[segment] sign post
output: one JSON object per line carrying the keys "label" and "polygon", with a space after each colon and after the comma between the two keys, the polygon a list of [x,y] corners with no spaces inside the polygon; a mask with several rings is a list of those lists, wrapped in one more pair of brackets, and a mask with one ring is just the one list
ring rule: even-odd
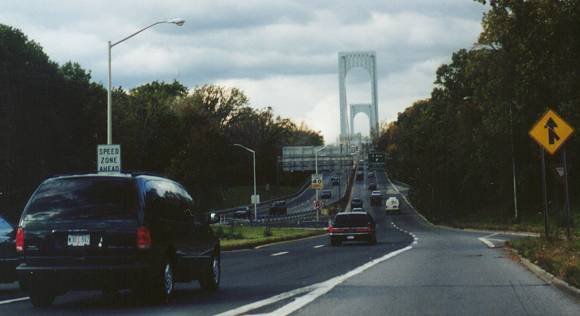
{"label": "sign post", "polygon": [[548,218],[548,211],[547,190],[546,180],[545,163],[545,153],[544,149],[540,147],[541,157],[541,172],[542,188],[543,192],[544,208],[544,215],[545,233],[545,237],[549,239]]}
{"label": "sign post", "polygon": [[[555,112],[549,109],[536,123],[529,132],[530,137],[536,141],[540,146],[542,163],[541,164],[542,184],[544,200],[544,211],[545,233],[547,239],[548,237],[548,208],[545,165],[545,151],[553,155],[561,148],[574,131],[574,129]],[[562,159],[564,179],[564,183],[565,205],[567,217],[567,228],[568,240],[570,237],[570,224],[571,220],[570,216],[569,205],[566,159],[565,148],[562,153]]]}
{"label": "sign post", "polygon": [[121,146],[117,144],[111,144],[109,145],[98,145],[97,150],[97,173],[121,173]]}
{"label": "sign post", "polygon": [[566,148],[563,148],[562,154],[562,158],[564,183],[564,197],[565,195],[564,206],[566,211],[567,221],[567,239],[570,240],[571,219],[570,208],[569,196],[568,181],[568,175],[566,157]]}

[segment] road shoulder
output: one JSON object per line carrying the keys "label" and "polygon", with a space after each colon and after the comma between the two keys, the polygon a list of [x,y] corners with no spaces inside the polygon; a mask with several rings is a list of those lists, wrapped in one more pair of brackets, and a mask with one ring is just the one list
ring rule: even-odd
{"label": "road shoulder", "polygon": [[547,283],[551,284],[558,288],[564,292],[574,297],[575,299],[580,300],[580,289],[576,288],[565,281],[553,275],[519,254],[517,250],[507,246],[506,251],[510,253],[512,258],[521,264],[525,267],[531,272],[538,277]]}

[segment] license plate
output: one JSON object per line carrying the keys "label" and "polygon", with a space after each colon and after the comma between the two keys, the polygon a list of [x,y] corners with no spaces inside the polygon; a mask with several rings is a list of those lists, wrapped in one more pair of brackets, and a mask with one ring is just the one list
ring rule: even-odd
{"label": "license plate", "polygon": [[347,236],[347,240],[352,240],[356,237],[353,236]]}
{"label": "license plate", "polygon": [[81,235],[68,235],[68,240],[67,244],[68,246],[77,247],[86,246],[90,245],[90,235],[88,234],[85,234]]}

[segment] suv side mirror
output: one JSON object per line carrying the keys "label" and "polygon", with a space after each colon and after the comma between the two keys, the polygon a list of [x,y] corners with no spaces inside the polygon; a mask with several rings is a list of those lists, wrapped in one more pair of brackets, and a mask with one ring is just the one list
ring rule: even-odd
{"label": "suv side mirror", "polygon": [[215,213],[210,213],[209,218],[209,222],[210,224],[214,224],[219,223],[220,219],[219,215],[218,215]]}

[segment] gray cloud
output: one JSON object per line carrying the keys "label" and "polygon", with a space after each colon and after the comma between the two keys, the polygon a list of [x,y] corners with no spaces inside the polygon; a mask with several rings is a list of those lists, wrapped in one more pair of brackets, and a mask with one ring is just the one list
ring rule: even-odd
{"label": "gray cloud", "polygon": [[[415,99],[427,97],[431,89],[435,70],[439,64],[448,60],[452,52],[475,42],[480,31],[480,19],[486,7],[469,0],[325,1],[224,1],[220,0],[204,1],[167,0],[161,1],[126,0],[108,1],[39,0],[33,1],[3,0],[0,4],[0,22],[20,29],[43,46],[51,58],[60,63],[72,60],[91,70],[94,80],[104,82],[106,78],[106,41],[119,39],[150,23],[172,17],[184,17],[187,21],[184,26],[160,25],[113,49],[113,71],[114,85],[129,88],[153,80],[179,80],[190,87],[212,82],[242,85],[258,106],[271,105],[281,113],[303,121],[321,129],[330,140],[336,136],[338,116],[316,121],[318,113],[337,113],[337,51],[372,50],[377,52],[378,61],[380,110],[382,120],[391,120]],[[368,79],[363,75],[348,77],[352,98],[360,94],[363,99]]]}

